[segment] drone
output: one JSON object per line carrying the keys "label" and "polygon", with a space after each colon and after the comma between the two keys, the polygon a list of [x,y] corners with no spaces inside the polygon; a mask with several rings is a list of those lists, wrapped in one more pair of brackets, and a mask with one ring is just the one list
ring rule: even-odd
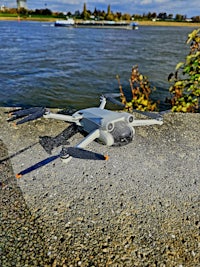
{"label": "drone", "polygon": [[[136,110],[135,111],[151,118],[149,119],[136,119],[133,114],[125,112],[119,112],[106,109],[105,108],[107,100],[119,105],[124,106],[120,101],[116,100],[116,97],[120,97],[120,94],[108,94],[100,96],[100,103],[99,107],[93,107],[79,110],[70,115],[59,113],[53,113],[49,110],[43,107],[34,107],[26,109],[19,109],[10,113],[11,117],[7,121],[12,121],[20,118],[20,120],[16,122],[17,125],[43,117],[46,119],[53,119],[65,121],[71,124],[63,133],[53,138],[46,136],[39,138],[39,142],[50,155],[53,149],[61,145],[63,146],[61,151],[59,154],[50,157],[22,171],[16,175],[17,179],[28,173],[58,158],[61,158],[63,162],[67,163],[73,158],[79,158],[95,160],[108,160],[108,156],[93,152],[85,149],[90,143],[97,140],[99,142],[107,146],[121,146],[129,144],[133,140],[135,133],[134,127],[138,126],[161,125],[163,124],[163,119],[161,114],[159,113],[144,112]],[[68,147],[64,146],[69,144],[67,140],[78,132],[84,133],[84,137],[75,147]]]}

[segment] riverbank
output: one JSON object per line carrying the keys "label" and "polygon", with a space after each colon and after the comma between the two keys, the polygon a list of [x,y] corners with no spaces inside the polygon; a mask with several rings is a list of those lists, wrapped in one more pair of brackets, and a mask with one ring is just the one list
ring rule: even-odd
{"label": "riverbank", "polygon": [[199,28],[200,27],[200,23],[183,22],[173,22],[167,21],[169,22],[163,21],[139,21],[139,24],[145,26],[163,26],[167,27],[165,26],[178,27],[195,27]]}
{"label": "riverbank", "polygon": [[[180,22],[162,21],[134,21],[136,22],[140,25],[145,26],[163,26],[184,27],[200,27],[200,23],[184,22]],[[19,21],[33,21],[50,22],[54,22],[58,19],[56,18],[44,18],[46,17],[40,18],[42,17],[38,18],[31,17],[25,18],[20,18],[20,20],[17,16],[15,17],[6,17],[0,16],[0,21]]]}
{"label": "riverbank", "polygon": [[[1,179],[0,202],[2,217],[0,225],[1,238],[0,242],[1,266],[64,266],[129,266],[200,266],[200,238],[199,234],[200,220],[199,214],[200,202],[199,196],[200,182],[199,174],[200,170],[199,162],[200,142],[199,136],[200,126],[200,114],[165,114],[163,126],[140,127],[136,129],[136,136],[132,143],[123,147],[106,147],[94,142],[87,149],[109,155],[110,159],[105,162],[98,162],[74,159],[66,165],[58,160],[30,173],[17,180],[13,174],[49,156],[37,142],[39,136],[55,136],[60,133],[69,125],[65,122],[42,119],[15,127],[12,123],[6,122],[8,108],[0,108],[0,138],[1,142],[0,151],[0,175]],[[76,145],[83,137],[78,134],[69,140],[71,145]],[[59,149],[53,152],[58,153]]]}

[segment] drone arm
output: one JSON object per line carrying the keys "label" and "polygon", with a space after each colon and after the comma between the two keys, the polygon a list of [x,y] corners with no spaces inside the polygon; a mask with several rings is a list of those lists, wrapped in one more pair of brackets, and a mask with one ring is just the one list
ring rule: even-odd
{"label": "drone arm", "polygon": [[71,122],[76,122],[80,120],[81,118],[82,120],[82,116],[72,116],[60,114],[57,114],[49,112],[50,113],[46,113],[46,114],[42,116],[45,118],[50,118],[64,121]]}
{"label": "drone arm", "polygon": [[[93,141],[97,138],[99,138],[100,134],[99,129],[97,129],[95,130],[88,135],[79,143],[74,147],[77,148],[82,148],[80,149],[84,148]],[[68,163],[72,158],[72,156],[71,156],[68,154],[64,156],[61,156],[61,158],[64,163]]]}
{"label": "drone arm", "polygon": [[99,129],[97,129],[93,131],[83,139],[80,143],[75,146],[78,148],[85,148],[85,147],[96,139],[99,138],[100,134],[100,133]]}
{"label": "drone arm", "polygon": [[157,125],[162,125],[163,123],[163,121],[161,120],[150,119],[148,120],[134,120],[131,124],[131,126],[142,126]]}
{"label": "drone arm", "polygon": [[99,107],[100,109],[104,109],[106,104],[106,100],[107,100],[113,103],[114,104],[125,107],[124,104],[114,98],[119,97],[121,97],[121,94],[119,93],[113,93],[111,94],[106,94],[101,96],[100,99],[101,103]]}
{"label": "drone arm", "polygon": [[102,96],[100,98],[101,103],[99,107],[100,109],[104,109],[106,104],[106,97]]}

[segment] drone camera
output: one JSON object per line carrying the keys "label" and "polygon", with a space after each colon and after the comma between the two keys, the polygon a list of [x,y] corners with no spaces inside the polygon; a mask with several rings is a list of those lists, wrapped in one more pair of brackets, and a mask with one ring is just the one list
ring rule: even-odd
{"label": "drone camera", "polygon": [[110,122],[110,124],[109,122],[106,126],[107,131],[110,132],[114,129],[114,124]]}
{"label": "drone camera", "polygon": [[114,141],[113,146],[122,146],[127,144],[131,142],[132,142],[134,134],[134,129],[125,122],[123,121],[119,121],[115,123],[115,127],[114,128],[110,133],[113,137]]}
{"label": "drone camera", "polygon": [[128,123],[132,123],[134,120],[134,118],[131,114],[127,119]]}

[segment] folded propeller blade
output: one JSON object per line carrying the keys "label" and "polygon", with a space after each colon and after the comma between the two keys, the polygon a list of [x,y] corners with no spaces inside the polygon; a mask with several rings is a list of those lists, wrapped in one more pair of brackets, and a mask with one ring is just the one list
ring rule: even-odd
{"label": "folded propeller blade", "polygon": [[125,107],[125,105],[118,100],[114,98],[119,97],[122,95],[117,93],[112,93],[110,94],[106,94],[104,95],[106,99],[112,103],[120,106]]}
{"label": "folded propeller blade", "polygon": [[108,156],[105,156],[101,154],[86,150],[81,148],[75,147],[64,147],[61,152],[60,155],[62,157],[70,156],[76,158],[91,160],[107,160],[108,158]]}
{"label": "folded propeller blade", "polygon": [[16,173],[16,178],[20,178],[24,175],[33,171],[34,170],[35,170],[43,166],[44,166],[60,157],[60,153],[59,155],[52,156],[45,159],[37,163],[26,169],[24,169],[24,170],[17,174]]}
{"label": "folded propeller blade", "polygon": [[[172,112],[170,111],[172,110],[168,110],[157,113],[150,112],[146,111],[142,111],[134,109],[133,112],[134,112],[144,115],[153,119],[160,120],[162,120],[162,116],[166,113]],[[109,94],[106,94],[104,95],[107,100],[114,104],[118,105],[122,107],[125,107],[125,105],[121,102],[118,100],[114,98],[119,97],[121,97],[121,94],[119,93],[113,93]]]}
{"label": "folded propeller blade", "polygon": [[12,121],[17,119],[25,117],[25,118],[17,122],[16,121],[16,125],[22,124],[26,122],[34,120],[41,117],[45,114],[46,110],[44,107],[32,107],[34,108],[23,109],[15,111],[12,111],[8,114],[10,114],[11,118],[8,119],[8,121]]}
{"label": "folded propeller blade", "polygon": [[157,113],[145,111],[136,110],[134,109],[133,111],[140,114],[144,115],[153,119],[160,120],[164,119],[163,118],[163,115],[168,113],[172,111],[170,110],[165,110]]}
{"label": "folded propeller blade", "polygon": [[146,111],[142,111],[134,109],[133,112],[135,112],[151,118],[154,119],[158,120],[162,120],[162,115],[159,113],[155,113]]}
{"label": "folded propeller blade", "polygon": [[92,160],[108,160],[108,156],[105,156],[101,154],[75,147],[68,147],[62,149],[61,153],[58,154],[54,156],[49,157],[39,162],[24,170],[17,174],[16,173],[16,178],[20,178],[24,175],[29,173],[32,172],[32,171],[44,166],[53,161],[61,157],[66,157],[70,156],[76,158]]}

